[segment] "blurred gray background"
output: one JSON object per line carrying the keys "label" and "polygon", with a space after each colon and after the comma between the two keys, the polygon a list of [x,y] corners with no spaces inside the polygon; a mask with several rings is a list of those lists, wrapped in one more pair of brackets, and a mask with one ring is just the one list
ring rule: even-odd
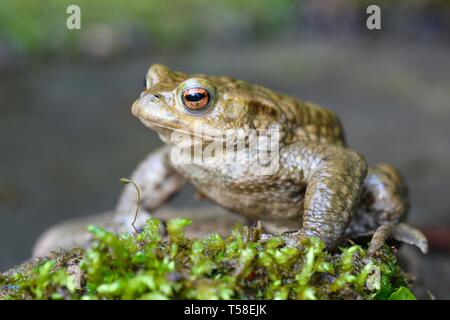
{"label": "blurred gray background", "polygon": [[[142,89],[142,81],[149,65],[159,62],[180,71],[230,76],[246,80],[320,104],[336,111],[342,119],[350,146],[362,153],[371,164],[385,160],[399,168],[410,184],[412,203],[410,224],[423,228],[432,242],[431,253],[425,258],[409,247],[405,254],[413,263],[414,272],[420,275],[417,283],[439,298],[450,299],[450,72],[450,7],[447,1],[397,1],[395,6],[388,1],[262,1],[225,1],[209,2],[197,0],[185,1],[128,3],[121,1],[51,1],[45,2],[4,0],[0,5],[0,271],[28,259],[34,241],[45,228],[70,218],[85,216],[113,208],[121,188],[119,178],[127,176],[145,155],[161,144],[156,135],[131,116],[130,107]],[[72,3],[80,4],[82,12],[82,31],[68,31],[65,27],[65,8]],[[367,4],[378,4],[382,10],[382,30],[370,31],[365,28]],[[175,205],[200,205],[188,190],[175,199]]]}

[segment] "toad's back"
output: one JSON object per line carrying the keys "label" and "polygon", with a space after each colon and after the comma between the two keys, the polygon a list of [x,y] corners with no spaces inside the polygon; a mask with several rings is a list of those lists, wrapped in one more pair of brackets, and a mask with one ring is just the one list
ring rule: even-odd
{"label": "toad's back", "polygon": [[296,137],[301,138],[305,138],[310,141],[320,143],[327,143],[342,146],[346,145],[343,128],[339,119],[335,113],[327,109],[318,106],[310,102],[300,102],[289,97],[287,100],[286,106],[281,105],[287,110],[286,113],[292,113],[295,118],[295,122],[298,127],[292,130]]}
{"label": "toad's back", "polygon": [[253,88],[249,90],[256,101],[262,105],[269,103],[271,108],[278,110],[280,117],[277,121],[282,124],[287,134],[285,143],[290,143],[302,140],[318,143],[326,143],[341,146],[346,146],[343,128],[337,115],[332,111],[310,102],[297,99],[288,95],[284,95],[259,85],[249,85]]}

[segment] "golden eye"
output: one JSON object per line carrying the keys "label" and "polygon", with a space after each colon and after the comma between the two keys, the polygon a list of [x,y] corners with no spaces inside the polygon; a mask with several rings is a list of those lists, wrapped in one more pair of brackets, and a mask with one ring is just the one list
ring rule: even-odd
{"label": "golden eye", "polygon": [[189,88],[191,89],[186,89],[182,94],[182,101],[185,107],[191,110],[196,111],[203,109],[207,107],[211,99],[211,95],[210,95],[209,91],[203,88]]}

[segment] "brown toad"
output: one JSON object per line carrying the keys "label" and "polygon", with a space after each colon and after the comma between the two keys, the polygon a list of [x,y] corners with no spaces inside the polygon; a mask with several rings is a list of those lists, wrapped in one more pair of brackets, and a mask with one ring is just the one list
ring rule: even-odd
{"label": "brown toad", "polygon": [[[346,146],[343,130],[339,120],[333,112],[309,102],[301,101],[260,86],[226,77],[213,77],[202,75],[191,75],[173,71],[162,65],[156,64],[149,69],[146,79],[146,88],[132,107],[132,113],[148,127],[156,131],[167,146],[147,156],[131,177],[141,189],[143,208],[149,211],[156,209],[187,182],[191,183],[201,194],[219,205],[244,216],[250,221],[261,221],[267,232],[282,233],[289,243],[295,243],[304,236],[320,237],[330,248],[346,237],[373,234],[370,251],[375,252],[390,235],[399,240],[417,245],[423,252],[427,252],[427,241],[421,232],[401,222],[408,210],[407,188],[398,172],[391,165],[383,164],[368,166],[361,155]],[[276,170],[261,175],[257,152],[248,151],[252,139],[248,138],[238,148],[238,132],[246,134],[253,130],[279,133],[276,148]],[[202,161],[174,161],[174,156],[185,144],[187,135],[201,151],[206,151],[212,141],[219,142],[216,146],[227,145],[223,152],[202,153]],[[132,186],[128,185],[121,196],[116,210],[119,223],[125,221],[129,224],[129,215],[121,216],[120,212],[130,212],[135,205],[135,192]],[[226,161],[228,153],[233,153],[234,161]]]}

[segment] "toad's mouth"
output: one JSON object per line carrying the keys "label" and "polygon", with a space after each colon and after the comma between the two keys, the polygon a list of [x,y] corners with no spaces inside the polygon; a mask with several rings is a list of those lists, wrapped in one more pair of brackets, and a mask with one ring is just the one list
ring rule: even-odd
{"label": "toad's mouth", "polygon": [[210,135],[204,132],[198,132],[194,130],[185,129],[181,128],[178,128],[174,126],[170,126],[153,121],[146,119],[141,118],[140,120],[144,123],[144,125],[155,131],[160,134],[168,138],[173,134],[176,133],[186,136],[190,136],[192,138],[198,139],[205,142],[226,142],[225,135],[225,131],[222,136],[218,135]]}

